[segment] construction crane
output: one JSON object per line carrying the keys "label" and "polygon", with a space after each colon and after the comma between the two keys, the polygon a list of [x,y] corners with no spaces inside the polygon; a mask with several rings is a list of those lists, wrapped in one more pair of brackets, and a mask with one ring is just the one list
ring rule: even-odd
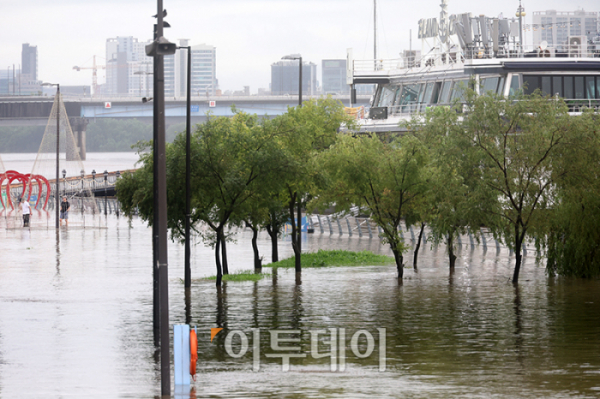
{"label": "construction crane", "polygon": [[79,71],[83,69],[90,69],[93,71],[92,84],[93,91],[93,95],[96,95],[97,91],[97,70],[100,69],[106,69],[106,66],[100,65],[96,65],[96,57],[94,54],[93,59],[93,66],[91,67],[84,67],[74,66],[73,69]]}

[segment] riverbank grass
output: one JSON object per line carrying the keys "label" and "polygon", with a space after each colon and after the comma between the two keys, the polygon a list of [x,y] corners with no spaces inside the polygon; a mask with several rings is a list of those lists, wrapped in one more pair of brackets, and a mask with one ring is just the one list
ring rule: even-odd
{"label": "riverbank grass", "polygon": [[[391,265],[395,263],[393,258],[385,255],[376,255],[369,251],[357,251],[359,252],[340,250],[319,250],[318,252],[310,253],[302,253],[301,258],[302,268],[316,268],[325,267],[348,266],[362,266],[385,265]],[[294,268],[294,256],[280,261],[265,265],[262,267],[281,268]]]}
{"label": "riverbank grass", "polygon": [[[242,270],[233,273],[222,276],[222,281],[258,281],[272,274],[268,273],[256,273],[251,270]],[[216,276],[211,276],[204,279],[206,280],[216,280]]]}

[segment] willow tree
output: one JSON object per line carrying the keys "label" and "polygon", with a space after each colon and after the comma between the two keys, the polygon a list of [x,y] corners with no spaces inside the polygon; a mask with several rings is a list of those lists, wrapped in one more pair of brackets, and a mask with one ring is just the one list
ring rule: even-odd
{"label": "willow tree", "polygon": [[430,174],[428,195],[423,202],[422,220],[428,224],[431,230],[431,239],[437,243],[444,242],[447,248],[450,271],[454,270],[457,257],[454,251],[457,235],[468,233],[468,228],[475,229],[485,222],[484,205],[494,200],[491,190],[480,189],[481,176],[480,169],[474,166],[479,162],[477,152],[472,150],[474,145],[468,136],[464,134],[460,116],[455,107],[436,107],[417,117],[413,117],[407,127],[417,135],[428,149],[430,156]]}
{"label": "willow tree", "polygon": [[[217,286],[221,283],[222,274],[228,274],[225,227],[230,223],[237,224],[247,216],[250,200],[265,195],[271,184],[284,168],[280,148],[272,130],[262,128],[257,117],[238,112],[232,118],[210,116],[205,123],[198,125],[191,141],[191,211],[190,218],[192,229],[202,234],[205,241],[214,246],[217,272]],[[185,236],[185,136],[181,133],[167,149],[167,182],[168,226],[173,238],[182,240]],[[118,197],[126,214],[131,214],[136,206],[140,214],[149,224],[152,219],[152,174],[151,155],[146,154],[141,157],[143,165],[135,174],[127,176],[118,183]],[[213,231],[209,234],[202,233],[197,227],[199,222],[205,222]]]}
{"label": "willow tree", "polygon": [[573,117],[576,126],[569,138],[570,146],[555,163],[569,171],[557,185],[556,192],[557,200],[549,221],[550,231],[547,237],[547,268],[550,273],[587,278],[600,277],[600,199],[600,169],[597,164],[600,157],[600,116],[587,109],[580,117]]}
{"label": "willow tree", "polygon": [[389,244],[395,259],[399,279],[403,278],[403,254],[407,248],[399,231],[401,220],[406,213],[422,199],[427,189],[427,165],[428,157],[427,150],[415,136],[406,136],[390,142],[384,142],[375,135],[354,137],[344,134],[333,147],[319,157],[319,164],[326,173],[326,181],[318,199],[319,204],[334,205],[338,211],[348,211],[355,206],[368,210],[371,218],[381,229],[384,242]]}
{"label": "willow tree", "polygon": [[285,114],[275,118],[280,144],[284,152],[287,166],[285,172],[281,173],[278,178],[283,182],[291,228],[291,238],[295,259],[295,273],[301,273],[301,209],[315,189],[315,183],[320,172],[313,162],[314,157],[326,150],[335,143],[341,123],[351,124],[350,119],[344,110],[343,103],[330,97],[304,102],[301,107],[289,108]]}
{"label": "willow tree", "polygon": [[565,172],[556,161],[567,143],[572,129],[572,122],[564,101],[543,97],[537,94],[506,99],[494,95],[476,96],[470,92],[465,109],[466,113],[457,122],[460,128],[452,129],[448,133],[459,135],[469,146],[462,151],[473,152],[470,156],[473,161],[472,170],[480,175],[481,189],[490,190],[495,200],[482,204],[490,216],[490,227],[515,253],[515,264],[512,282],[517,284],[522,261],[522,247],[528,235],[535,236],[537,230],[542,228],[548,210],[553,207],[555,202],[553,190]]}

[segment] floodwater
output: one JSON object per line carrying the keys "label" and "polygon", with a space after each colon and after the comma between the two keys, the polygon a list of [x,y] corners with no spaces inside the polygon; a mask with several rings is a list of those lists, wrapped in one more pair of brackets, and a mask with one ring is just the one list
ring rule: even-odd
{"label": "floodwater", "polygon": [[[215,275],[213,251],[200,244],[193,247],[191,301],[186,309],[183,282],[183,246],[169,244],[169,282],[170,324],[190,323],[198,328],[199,347],[198,374],[184,398],[491,398],[591,398],[600,396],[600,282],[547,277],[530,250],[525,260],[518,289],[509,282],[514,258],[504,249],[462,246],[454,275],[448,273],[444,248],[422,247],[418,272],[406,268],[403,284],[399,287],[394,266],[341,267],[303,270],[301,285],[297,285],[294,270],[282,270],[258,282],[226,282],[220,291],[205,276]],[[160,395],[160,362],[152,331],[151,231],[139,220],[108,215],[102,228],[84,227],[76,220],[57,233],[52,222],[36,221],[30,230],[7,224],[0,217],[0,240],[3,249],[0,264],[0,398],[153,398]],[[303,249],[313,252],[319,248],[368,249],[376,253],[391,254],[377,239],[321,234],[306,235]],[[253,268],[249,232],[241,232],[229,247],[230,271]],[[268,236],[260,235],[260,249],[268,262],[270,254]],[[280,257],[291,256],[289,240],[280,244]],[[225,328],[210,342],[210,328]],[[289,371],[283,371],[285,354],[290,354]],[[274,340],[272,331],[279,331],[287,341]]]}

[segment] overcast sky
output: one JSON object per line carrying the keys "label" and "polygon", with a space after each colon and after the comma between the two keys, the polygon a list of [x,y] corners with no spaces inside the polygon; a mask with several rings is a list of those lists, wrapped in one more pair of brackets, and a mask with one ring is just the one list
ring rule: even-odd
{"label": "overcast sky", "polygon": [[[305,61],[310,61],[320,65],[321,59],[346,57],[346,48],[353,48],[356,59],[373,58],[373,0],[220,0],[216,1],[188,0],[162,0],[171,28],[165,30],[165,36],[172,41],[182,38],[190,39],[192,45],[204,43],[215,46],[217,50],[217,76],[221,90],[240,90],[248,84],[253,94],[259,87],[268,89],[270,81],[270,65],[286,54],[300,53]],[[2,0],[2,19],[0,55],[0,69],[20,65],[22,43],[29,43],[38,47],[38,79],[63,85],[91,85],[92,70],[74,71],[73,66],[91,67],[93,54],[97,56],[97,63],[104,65],[106,39],[119,36],[132,36],[141,41],[150,40],[157,7],[155,0]],[[420,18],[439,17],[440,0],[401,1],[397,0],[378,0],[378,58],[396,58],[401,51],[409,48],[409,30],[412,29],[412,49],[421,48],[417,37],[417,23]],[[483,1],[449,0],[448,14],[468,12],[490,16],[514,16],[519,1]],[[522,0],[527,13],[524,23],[530,23],[532,12],[553,9],[560,11],[572,11],[583,8],[587,11],[600,11],[599,0],[558,1],[554,0]],[[105,73],[99,69],[98,76],[99,83],[105,83]]]}

